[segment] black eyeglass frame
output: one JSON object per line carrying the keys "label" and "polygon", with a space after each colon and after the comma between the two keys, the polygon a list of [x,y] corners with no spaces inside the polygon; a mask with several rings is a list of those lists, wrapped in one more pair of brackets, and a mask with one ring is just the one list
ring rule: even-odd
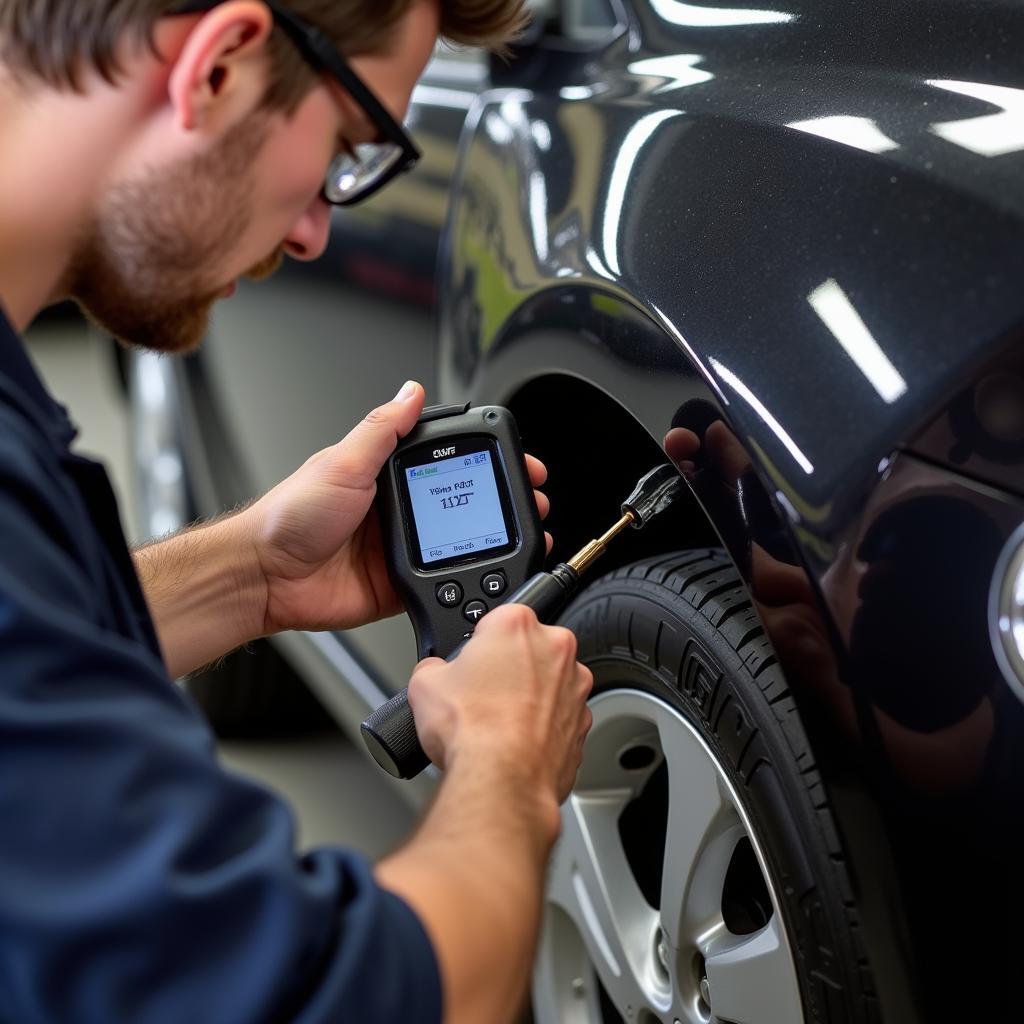
{"label": "black eyeglass frame", "polygon": [[[262,0],[272,13],[275,22],[290,38],[304,58],[315,68],[326,72],[336,79],[361,107],[382,136],[400,148],[401,156],[366,188],[357,192],[351,197],[339,200],[330,198],[324,189],[321,194],[327,203],[338,206],[353,205],[368,198],[399,175],[412,169],[420,159],[421,153],[403,127],[399,124],[351,67],[328,37],[320,28],[307,22],[272,0]],[[167,14],[172,16],[207,12],[218,6],[224,0],[195,0],[174,6]]]}

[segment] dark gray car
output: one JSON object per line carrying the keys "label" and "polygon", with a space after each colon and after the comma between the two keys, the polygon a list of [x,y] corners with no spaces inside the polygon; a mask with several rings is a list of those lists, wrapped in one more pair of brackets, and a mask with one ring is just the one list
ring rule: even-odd
{"label": "dark gray car", "polygon": [[[275,483],[413,376],[425,382],[431,401],[505,404],[515,412],[527,448],[548,462],[557,558],[608,526],[635,478],[670,452],[690,487],[671,514],[618,548],[565,616],[595,677],[594,724],[551,871],[533,1002],[537,1021],[666,1024],[1019,1019],[1024,724],[1024,349],[1024,8],[1007,0],[904,0],[880,5],[798,0],[763,9],[677,0],[563,0],[509,64],[441,52],[417,89],[408,124],[425,152],[419,170],[336,220],[328,254],[222,304],[201,356],[176,363],[143,355],[131,367],[147,533],[228,507]],[[349,632],[275,637],[276,648],[350,733],[372,707],[407,683],[415,646],[404,618]],[[422,800],[430,780],[404,790]]]}

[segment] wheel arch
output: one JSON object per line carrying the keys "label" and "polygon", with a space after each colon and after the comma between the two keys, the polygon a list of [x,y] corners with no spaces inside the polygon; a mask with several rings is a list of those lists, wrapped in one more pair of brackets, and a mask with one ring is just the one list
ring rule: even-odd
{"label": "wheel arch", "polygon": [[[544,461],[550,473],[544,489],[552,504],[548,525],[555,538],[557,557],[567,557],[592,538],[601,534],[619,514],[619,504],[642,474],[666,458],[663,449],[647,427],[609,393],[585,377],[554,370],[526,381],[505,400],[518,422],[526,448]],[[685,490],[672,508],[642,532],[628,535],[627,543],[610,548],[600,568],[605,571],[644,555],[652,555],[676,549],[684,537],[694,546],[725,546],[713,519],[691,487]]]}
{"label": "wheel arch", "polygon": [[[526,449],[544,460],[550,470],[545,490],[552,499],[551,525],[558,555],[569,555],[618,516],[619,504],[642,474],[667,458],[663,444],[668,430],[682,425],[700,431],[718,419],[736,436],[744,437],[703,366],[653,316],[628,297],[610,290],[578,285],[555,285],[532,292],[510,311],[485,349],[460,349],[464,332],[443,332],[438,368],[443,401],[492,402],[508,406],[514,412]],[[791,534],[791,525],[765,485],[757,505],[758,521],[750,519],[750,508],[741,508],[735,494],[725,494],[704,473],[702,479],[687,479],[688,489],[671,512],[604,558],[608,568],[635,558],[697,545],[725,547],[744,579],[748,581],[750,544],[768,535]],[[762,451],[754,443],[747,452],[762,481],[771,480],[758,458]],[[790,559],[796,564],[794,536]]]}

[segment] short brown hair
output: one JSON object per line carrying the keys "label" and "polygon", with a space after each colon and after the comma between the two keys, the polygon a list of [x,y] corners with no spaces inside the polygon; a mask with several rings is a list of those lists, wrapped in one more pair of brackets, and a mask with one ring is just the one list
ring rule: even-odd
{"label": "short brown hair", "polygon": [[[0,58],[20,79],[27,75],[55,88],[80,89],[82,69],[93,68],[113,83],[120,69],[116,55],[126,36],[152,48],[152,32],[157,20],[175,8],[180,0],[0,0]],[[379,52],[387,46],[394,27],[411,5],[412,0],[283,0],[290,11],[323,29],[345,55]],[[499,52],[522,30],[528,18],[523,0],[440,0],[440,37],[452,43],[484,47]],[[266,98],[268,106],[293,109],[315,81],[311,70],[279,28],[269,41],[273,74]]]}

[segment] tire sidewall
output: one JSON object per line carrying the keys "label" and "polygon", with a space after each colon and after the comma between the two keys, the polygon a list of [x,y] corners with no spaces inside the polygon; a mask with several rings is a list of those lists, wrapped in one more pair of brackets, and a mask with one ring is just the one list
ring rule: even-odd
{"label": "tire sidewall", "polygon": [[[806,1021],[833,1024],[873,1019],[860,1011],[858,952],[846,918],[851,889],[830,854],[829,814],[819,805],[824,794],[791,696],[769,702],[763,691],[764,672],[756,679],[741,656],[699,610],[668,587],[629,575],[629,568],[598,581],[575,601],[560,620],[578,635],[580,661],[594,672],[594,696],[615,689],[634,689],[654,696],[680,712],[708,745],[741,802],[767,867],[789,942],[801,991]],[[678,659],[663,656],[665,629],[672,629],[683,652]],[[656,650],[636,638],[654,636]]]}

